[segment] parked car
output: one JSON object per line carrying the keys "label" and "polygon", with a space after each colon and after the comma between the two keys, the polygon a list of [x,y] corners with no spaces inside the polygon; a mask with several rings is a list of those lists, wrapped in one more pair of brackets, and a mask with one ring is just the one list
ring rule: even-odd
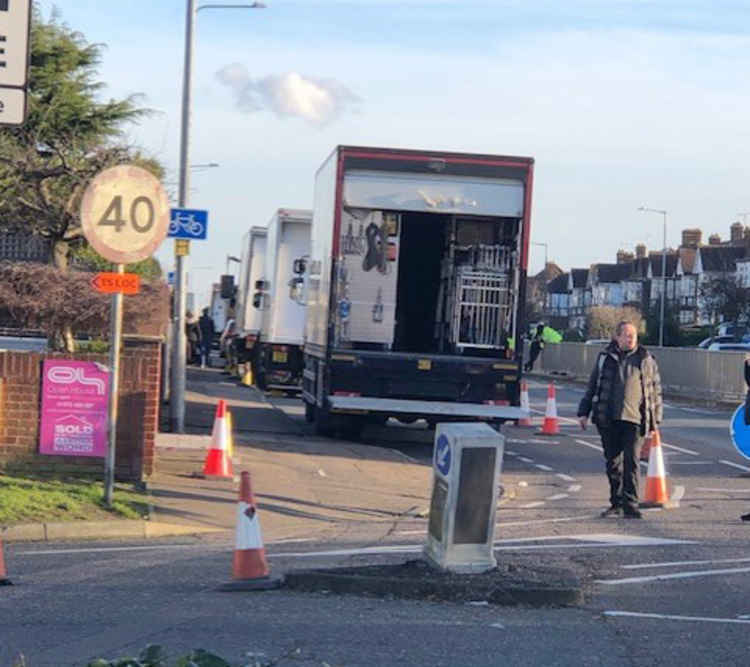
{"label": "parked car", "polygon": [[708,351],[739,351],[750,352],[750,343],[746,342],[738,342],[718,342],[712,343],[707,347]]}
{"label": "parked car", "polygon": [[[720,335],[716,336],[712,336],[705,339],[698,344],[698,347],[704,349],[708,349],[710,345],[718,343],[736,343],[739,341],[732,335]],[[744,337],[743,338],[743,342],[745,342]]]}
{"label": "parked car", "polygon": [[610,343],[612,339],[601,338],[597,339],[590,339],[585,341],[585,345],[595,345],[604,347]]}

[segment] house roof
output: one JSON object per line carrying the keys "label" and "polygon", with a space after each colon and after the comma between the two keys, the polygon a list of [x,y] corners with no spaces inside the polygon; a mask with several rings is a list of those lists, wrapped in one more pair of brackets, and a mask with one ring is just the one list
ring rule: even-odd
{"label": "house roof", "polygon": [[735,261],[745,256],[746,250],[744,246],[703,246],[699,248],[701,260],[701,264],[703,271],[714,272],[730,272],[735,270]]}
{"label": "house roof", "polygon": [[629,278],[635,280],[647,279],[648,273],[649,262],[648,258],[643,257],[632,260],[634,261],[630,264],[631,272]]}
{"label": "house roof", "polygon": [[[662,266],[663,256],[661,252],[649,253],[649,259],[651,266],[652,278],[661,278],[663,271]],[[666,257],[666,261],[665,272],[667,277],[673,277],[676,271],[678,256],[676,252],[667,252]]]}
{"label": "house roof", "polygon": [[631,272],[631,263],[609,264],[604,263],[592,265],[591,270],[593,272],[592,281],[598,283],[618,283],[628,278]]}
{"label": "house roof", "polygon": [[547,284],[547,292],[549,293],[564,294],[568,293],[568,283],[569,273],[562,273]]}
{"label": "house roof", "polygon": [[589,270],[587,269],[571,269],[572,280],[572,284],[573,288],[585,288],[587,283]]}

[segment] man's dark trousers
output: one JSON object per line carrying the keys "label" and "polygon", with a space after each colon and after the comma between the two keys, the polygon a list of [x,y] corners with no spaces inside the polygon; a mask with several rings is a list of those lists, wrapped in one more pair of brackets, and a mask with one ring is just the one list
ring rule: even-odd
{"label": "man's dark trousers", "polygon": [[606,428],[600,429],[606,463],[606,470],[610,486],[610,503],[614,506],[622,507],[626,510],[638,510],[638,496],[640,472],[639,465],[642,439],[639,433],[640,425],[624,421],[617,420],[611,422]]}

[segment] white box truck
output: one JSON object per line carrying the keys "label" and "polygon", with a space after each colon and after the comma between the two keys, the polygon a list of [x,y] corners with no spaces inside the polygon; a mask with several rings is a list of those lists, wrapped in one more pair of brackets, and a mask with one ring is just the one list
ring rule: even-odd
{"label": "white box truck", "polygon": [[304,283],[295,272],[309,258],[312,211],[307,210],[283,208],[276,211],[267,226],[264,278],[252,297],[262,312],[262,324],[255,357],[256,364],[255,371],[256,383],[259,388],[280,388],[284,389],[301,388],[303,365],[303,344],[305,321]]}
{"label": "white box truck", "polygon": [[259,341],[263,320],[263,304],[253,296],[262,292],[265,278],[265,265],[267,241],[267,228],[254,225],[243,237],[242,242],[241,260],[236,299],[236,332],[235,345],[238,363],[250,362],[253,367],[253,375],[257,374],[256,345]]}
{"label": "white box truck", "polygon": [[311,257],[306,268],[307,296],[303,394],[307,418],[321,435],[343,430],[354,436],[368,420],[382,422],[391,416],[407,423],[423,417],[431,424],[453,420],[482,420],[496,422],[523,417],[519,407],[522,345],[524,292],[529,244],[533,162],[531,158],[378,148],[338,146],[316,173]]}

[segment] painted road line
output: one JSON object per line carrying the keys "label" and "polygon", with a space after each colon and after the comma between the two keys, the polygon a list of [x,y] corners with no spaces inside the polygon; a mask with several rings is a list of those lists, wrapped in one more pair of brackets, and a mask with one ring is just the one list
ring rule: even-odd
{"label": "painted road line", "polygon": [[568,497],[570,496],[566,493],[559,493],[561,494],[556,494],[545,499],[547,501],[554,501],[563,499]]}
{"label": "painted road line", "polygon": [[505,454],[509,455],[514,456],[518,455],[517,452],[509,450],[505,450]]}
{"label": "painted road line", "polygon": [[670,620],[698,622],[738,624],[749,624],[750,620],[740,619],[703,617],[648,613],[620,611],[604,611],[603,615],[611,617],[631,617]]}
{"label": "painted road line", "polygon": [[750,572],[750,568],[739,568],[735,569],[726,569],[695,571],[680,572],[676,573],[619,579],[609,580],[595,580],[595,583],[607,585],[618,585],[678,579],[686,579],[713,576],[732,574],[740,574]]}
{"label": "painted road line", "polygon": [[750,467],[745,466],[725,460],[719,460],[719,462],[728,466],[748,472],[750,472]]}
{"label": "painted road line", "polygon": [[652,563],[635,564],[620,566],[624,569],[629,569],[633,570],[638,569],[645,569],[665,567],[671,567],[695,565],[703,565],[725,563],[731,563],[750,562],[750,558],[734,558],[730,559],[695,560]]}
{"label": "painted road line", "polygon": [[577,443],[596,450],[601,453],[603,449],[601,445],[596,445],[579,439],[575,439],[573,440]]}
{"label": "painted road line", "polygon": [[575,482],[576,480],[575,478],[565,474],[561,473],[556,473],[556,476],[564,481],[571,482]]}
{"label": "painted road line", "polygon": [[573,484],[568,487],[568,492],[575,493],[580,491],[582,487],[582,485],[578,484]]}
{"label": "painted road line", "polygon": [[538,507],[543,505],[546,503],[543,501],[535,501],[537,502],[527,503],[529,504],[520,505],[521,510],[522,509],[528,509]]}
{"label": "painted road line", "polygon": [[535,467],[541,470],[549,472],[553,471],[553,468],[543,464],[535,464]]}
{"label": "painted road line", "polygon": [[705,461],[678,461],[670,459],[668,462],[670,466],[683,465],[712,465],[716,462],[707,460]]}
{"label": "painted road line", "polygon": [[559,523],[564,522],[588,520],[598,518],[598,514],[591,515],[581,515],[577,516],[548,519],[541,519],[524,521],[506,522],[496,521],[496,527],[507,528],[512,527],[533,525],[534,524]]}
{"label": "painted road line", "polygon": [[674,450],[683,453],[696,456],[700,455],[698,452],[667,443],[663,441],[660,443],[666,448]]}
{"label": "painted road line", "polygon": [[[50,549],[26,551],[20,551],[15,555],[20,556],[70,554],[76,554],[114,552],[145,551],[149,551],[171,549],[194,549],[199,545],[191,544],[168,544],[166,545],[134,546],[110,547],[79,548],[63,549]],[[201,545],[208,550],[224,549],[226,546],[215,543],[209,546],[205,545]]]}
{"label": "painted road line", "polygon": [[530,438],[526,442],[530,444],[542,444],[547,445],[551,444],[556,445],[560,444],[560,440],[548,439],[539,439]]}
{"label": "painted road line", "polygon": [[746,494],[750,492],[750,489],[727,489],[715,488],[699,487],[695,490],[700,491],[716,492],[729,493],[742,493]]}
{"label": "painted road line", "polygon": [[527,457],[520,456],[519,459],[521,461],[525,463],[533,463],[533,459],[531,459]]}

